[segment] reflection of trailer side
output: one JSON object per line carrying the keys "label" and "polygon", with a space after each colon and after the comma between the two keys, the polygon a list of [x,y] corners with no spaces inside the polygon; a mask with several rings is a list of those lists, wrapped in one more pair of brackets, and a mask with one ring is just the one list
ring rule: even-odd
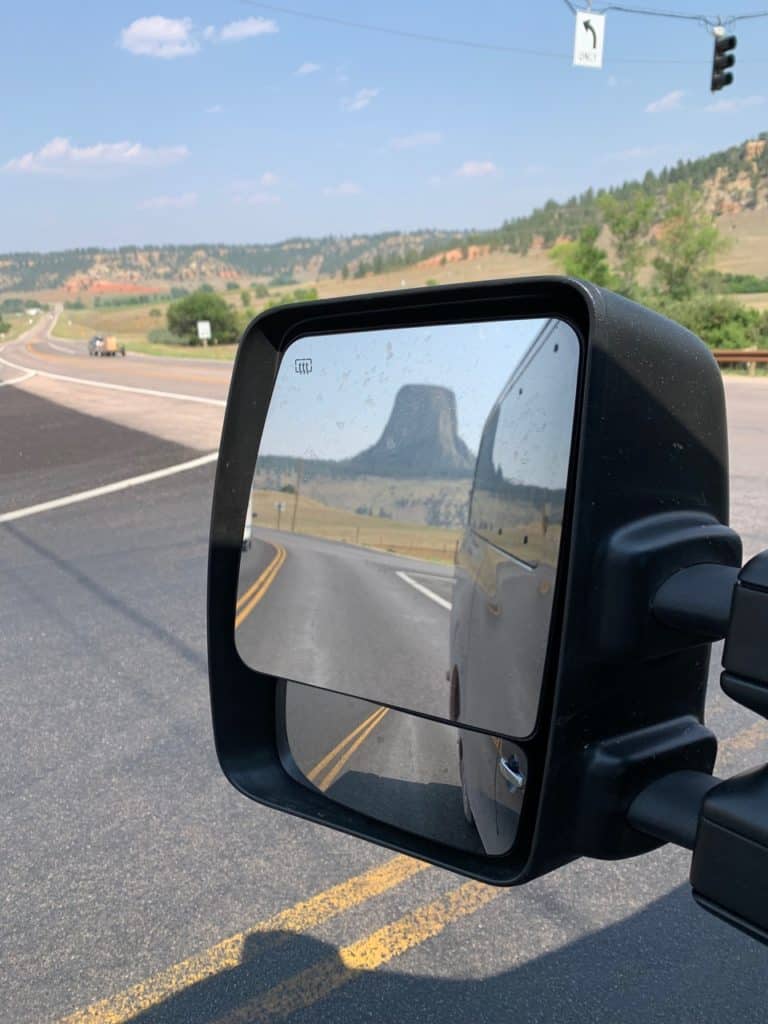
{"label": "reflection of trailer side", "polygon": [[115,356],[119,354],[124,358],[126,354],[125,344],[118,344],[117,339],[113,336],[107,336],[95,335],[88,341],[88,354],[91,356]]}
{"label": "reflection of trailer side", "polygon": [[492,408],[481,435],[470,502],[469,520],[457,553],[450,630],[451,718],[459,725],[495,725],[503,739],[468,729],[459,738],[459,764],[465,815],[476,827],[487,854],[501,855],[513,846],[523,799],[523,783],[527,770],[526,752],[511,736],[523,740],[534,732],[542,684],[559,554],[574,409],[578,351],[568,326],[550,319],[536,337]]}

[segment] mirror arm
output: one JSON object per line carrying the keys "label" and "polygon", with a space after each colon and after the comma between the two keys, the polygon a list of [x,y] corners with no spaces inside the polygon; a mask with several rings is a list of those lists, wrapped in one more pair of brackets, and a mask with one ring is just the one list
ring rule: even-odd
{"label": "mirror arm", "polygon": [[714,776],[699,771],[683,770],[671,773],[656,780],[645,788],[633,801],[628,811],[627,820],[632,827],[655,838],[692,850],[695,846],[701,812],[705,796],[722,781]]}
{"label": "mirror arm", "polygon": [[[768,774],[768,764],[723,781],[697,771],[675,771],[651,783],[633,800],[626,818],[636,830],[694,851],[690,876],[694,897],[703,908],[768,945]],[[696,565],[675,574],[660,587],[653,600],[653,614],[666,625],[713,639],[726,637],[721,684],[726,695],[768,719],[768,550],[751,559],[741,570],[715,565]]]}
{"label": "mirror arm", "polygon": [[739,576],[739,568],[720,564],[695,564],[675,573],[660,586],[652,600],[651,609],[656,619],[668,627],[684,632],[698,635],[707,640],[721,640],[728,634],[733,590]]}
{"label": "mirror arm", "polygon": [[721,680],[722,691],[737,702],[768,719],[768,550],[752,558],[740,570],[726,565],[703,564],[693,565],[674,574],[656,591],[651,606],[654,617],[666,626],[709,640],[726,639]]}

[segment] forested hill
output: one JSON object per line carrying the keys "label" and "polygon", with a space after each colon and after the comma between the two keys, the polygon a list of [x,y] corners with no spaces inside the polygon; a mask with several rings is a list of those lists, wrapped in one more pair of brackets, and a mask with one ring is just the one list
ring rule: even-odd
{"label": "forested hill", "polygon": [[[481,231],[474,230],[397,232],[346,237],[296,238],[279,243],[238,245],[214,244],[81,249],[50,253],[17,253],[0,256],[0,292],[66,288],[73,293],[91,290],[110,282],[139,290],[142,285],[161,282],[197,283],[256,278],[275,284],[337,276],[361,276],[407,266],[451,250],[465,250],[473,244],[520,253],[552,246],[559,241],[576,237],[584,226],[601,223],[600,198],[604,191],[589,190],[564,202],[550,201],[527,216],[507,220],[497,229]],[[696,187],[714,216],[768,206],[768,131],[754,139],[700,159],[681,161],[657,174],[649,170],[641,181],[630,181],[606,191],[620,201],[641,191],[662,200],[669,185],[685,180]]]}
{"label": "forested hill", "polygon": [[563,202],[549,201],[529,215],[505,221],[501,228],[478,235],[478,240],[524,253],[533,246],[551,247],[559,240],[574,239],[584,227],[602,223],[599,198],[606,193],[621,201],[640,191],[662,201],[669,186],[679,182],[690,183],[703,196],[714,217],[768,206],[768,132],[763,132],[756,138],[702,158],[682,161],[657,173],[649,170],[641,181],[626,182],[619,186],[597,191],[590,189]]}

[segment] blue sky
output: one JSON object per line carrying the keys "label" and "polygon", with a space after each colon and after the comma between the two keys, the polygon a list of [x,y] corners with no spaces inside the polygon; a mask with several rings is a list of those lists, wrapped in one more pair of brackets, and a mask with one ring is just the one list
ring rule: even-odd
{"label": "blue sky", "polygon": [[[624,180],[685,157],[705,154],[748,138],[767,127],[768,19],[741,23],[734,85],[713,97],[708,91],[712,38],[697,24],[608,13],[604,71],[571,68],[574,20],[562,0],[541,0],[536,4],[491,0],[375,4],[338,0],[294,0],[304,10],[413,32],[546,51],[545,57],[452,46],[355,30],[239,2],[61,3],[7,4],[0,41],[0,87],[3,97],[0,185],[0,251],[169,242],[262,242],[303,235],[414,228],[491,226],[547,200]],[[717,13],[705,0],[670,0],[657,6],[679,11]],[[741,13],[764,8],[763,0],[743,0],[727,9]]]}

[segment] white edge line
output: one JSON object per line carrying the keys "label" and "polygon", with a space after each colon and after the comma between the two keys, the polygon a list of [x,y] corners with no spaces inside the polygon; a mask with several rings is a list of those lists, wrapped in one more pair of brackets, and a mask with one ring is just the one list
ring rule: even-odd
{"label": "white edge line", "polygon": [[416,590],[442,607],[448,610],[452,610],[452,603],[443,598],[425,586],[412,579],[405,571],[396,571],[397,576]]}
{"label": "white edge line", "polygon": [[209,464],[217,459],[218,451],[185,462],[130,478],[108,484],[9,512],[0,515],[0,524],[26,518],[47,511],[82,502],[161,479]]}
{"label": "white edge line", "polygon": [[[151,396],[198,403],[224,408],[226,405],[226,401],[190,395],[144,388],[86,379],[39,370],[34,370],[36,374],[41,377],[94,387]],[[21,371],[28,371],[29,367],[16,364],[0,356],[0,363]]]}
{"label": "white edge line", "polygon": [[0,381],[0,387],[17,384],[27,380],[35,376],[36,371],[31,370],[18,377],[5,381]]}

